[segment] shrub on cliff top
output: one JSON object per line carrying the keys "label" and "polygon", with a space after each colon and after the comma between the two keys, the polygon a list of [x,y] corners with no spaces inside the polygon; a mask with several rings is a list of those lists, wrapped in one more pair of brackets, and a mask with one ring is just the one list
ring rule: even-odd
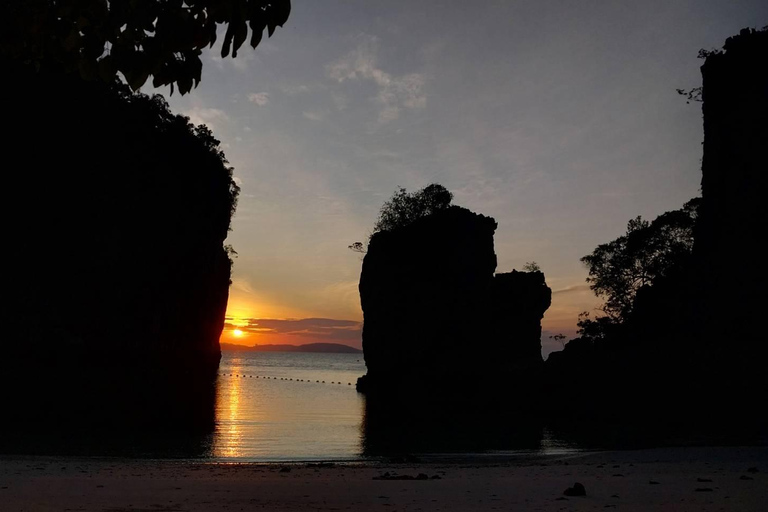
{"label": "shrub on cliff top", "polygon": [[419,218],[427,216],[450,206],[453,196],[444,186],[435,183],[409,194],[404,187],[399,187],[395,193],[382,207],[378,218],[374,226],[373,233],[381,231],[391,231],[397,228],[410,224]]}
{"label": "shrub on cliff top", "polygon": [[[410,194],[404,187],[399,187],[394,194],[382,207],[378,218],[368,240],[376,233],[382,231],[390,231],[410,224],[418,219],[448,208],[453,198],[453,194],[440,184],[434,183]],[[347,247],[354,252],[366,253],[367,249],[367,244],[357,241]]]}

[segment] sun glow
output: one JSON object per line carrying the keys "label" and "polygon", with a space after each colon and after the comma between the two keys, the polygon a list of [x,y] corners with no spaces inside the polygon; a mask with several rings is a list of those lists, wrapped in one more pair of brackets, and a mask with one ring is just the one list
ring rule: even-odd
{"label": "sun glow", "polygon": [[233,331],[233,335],[236,337],[241,337],[245,334],[244,331],[243,331],[239,329],[234,329]]}

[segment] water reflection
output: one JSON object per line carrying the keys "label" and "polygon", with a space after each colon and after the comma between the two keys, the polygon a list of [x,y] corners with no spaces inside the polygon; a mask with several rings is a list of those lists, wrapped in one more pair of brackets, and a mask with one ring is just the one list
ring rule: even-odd
{"label": "water reflection", "polygon": [[[241,398],[241,382],[239,378],[224,379],[221,375],[217,384],[217,423],[214,452],[218,457],[233,458],[242,456],[240,449],[242,443],[240,402]],[[233,364],[231,370],[239,375],[242,370],[240,365]]]}
{"label": "water reflection", "polygon": [[209,457],[215,421],[215,387],[211,379],[200,379],[185,372],[168,370],[165,366],[152,366],[139,360],[123,359],[106,359],[103,355],[83,356],[81,360],[69,360],[64,353],[56,365],[46,359],[41,364],[46,370],[32,374],[22,366],[5,372],[2,378],[10,380],[13,385],[4,388],[3,405],[3,420],[0,424],[0,454],[17,454],[152,457],[174,458]]}
{"label": "water reflection", "polygon": [[112,367],[95,367],[78,375],[51,374],[49,380],[15,380],[17,393],[9,393],[5,409],[14,413],[6,415],[0,427],[0,453],[80,455],[105,455],[164,458],[207,458],[230,461],[339,460],[447,453],[470,454],[504,451],[521,451],[549,454],[581,448],[636,448],[674,443],[691,437],[690,429],[681,432],[653,418],[644,423],[625,425],[585,423],[544,423],[524,419],[511,412],[508,404],[461,400],[455,392],[441,402],[416,393],[408,403],[366,399],[355,391],[353,383],[366,370],[360,356],[344,354],[225,353],[215,382],[190,380],[182,375],[120,373]]}
{"label": "water reflection", "polygon": [[347,354],[243,353],[224,353],[216,386],[216,425],[213,437],[212,458],[233,461],[324,460],[347,460],[447,453],[466,454],[506,451],[547,452],[567,450],[570,446],[558,442],[539,422],[523,420],[497,404],[453,398],[439,401],[416,395],[407,403],[368,398],[357,393],[353,383],[366,370],[360,356]]}
{"label": "water reflection", "polygon": [[374,396],[366,400],[361,426],[363,435],[362,455],[366,457],[386,457],[416,454],[476,454],[501,451],[544,451],[544,428],[540,422],[518,417],[511,413],[490,408],[478,407],[470,403],[444,403],[422,400],[400,401],[395,402]]}
{"label": "water reflection", "polygon": [[213,458],[231,460],[296,460],[319,459],[354,459],[360,456],[360,421],[363,403],[352,384],[363,371],[363,363],[353,354],[230,353],[224,353],[217,382],[216,415],[213,449]]}
{"label": "water reflection", "polygon": [[443,453],[483,453],[491,451],[529,451],[540,452],[564,448],[545,434],[541,423],[522,420],[498,407],[489,407],[489,403],[447,401],[439,402],[417,397],[407,403],[368,399],[356,392],[353,383],[366,369],[357,355],[336,354],[250,353],[224,353],[216,388],[216,426],[213,438],[212,456],[216,459],[235,461],[304,460],[343,460]]}

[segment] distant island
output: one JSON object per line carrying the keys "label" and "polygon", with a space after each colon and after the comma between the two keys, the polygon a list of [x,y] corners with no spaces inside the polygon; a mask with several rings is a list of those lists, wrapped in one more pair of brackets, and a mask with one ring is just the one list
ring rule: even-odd
{"label": "distant island", "polygon": [[363,351],[343,344],[331,343],[314,343],[301,345],[279,344],[269,344],[249,346],[225,343],[221,343],[221,349],[224,351],[239,351],[278,352],[291,352],[314,353],[361,353]]}

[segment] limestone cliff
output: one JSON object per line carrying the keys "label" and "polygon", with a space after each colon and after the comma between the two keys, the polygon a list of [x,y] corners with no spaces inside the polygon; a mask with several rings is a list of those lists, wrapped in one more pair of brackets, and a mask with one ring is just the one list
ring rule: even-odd
{"label": "limestone cliff", "polygon": [[675,267],[665,276],[637,291],[631,315],[621,324],[615,325],[593,344],[588,338],[571,341],[561,353],[553,353],[547,362],[547,401],[552,415],[615,416],[684,418],[695,423],[743,428],[768,424],[768,417],[762,404],[768,388],[764,370],[768,349],[763,337],[767,282],[764,251],[759,248],[768,215],[762,199],[768,184],[768,65],[768,30],[757,31],[746,29],[726,41],[722,51],[709,52],[701,69],[704,130],[702,173],[702,196],[694,231],[693,253],[679,257]]}
{"label": "limestone cliff", "polygon": [[358,384],[358,389],[369,393],[394,392],[418,388],[428,393],[437,392],[437,381],[444,389],[444,380],[480,383],[510,373],[516,362],[525,359],[540,362],[540,321],[549,304],[550,291],[544,282],[543,274],[515,272],[494,276],[497,261],[493,246],[493,237],[497,224],[494,219],[453,206],[391,231],[377,232],[371,239],[363,264],[359,288],[364,315],[363,346],[368,373]]}
{"label": "limestone cliff", "polygon": [[[185,118],[171,114],[162,98],[131,94],[124,86],[82,82],[79,78],[55,73],[31,73],[20,66],[0,87],[9,130],[2,141],[8,163],[17,158],[4,174],[2,223],[10,260],[3,279],[2,350],[4,404],[30,413],[89,418],[105,406],[115,406],[111,426],[131,424],[137,411],[153,411],[166,418],[203,416],[212,425],[212,381],[220,356],[218,339],[223,327],[230,276],[230,260],[223,245],[238,192],[216,140],[205,130],[194,129]],[[25,378],[28,370],[34,371],[35,379]],[[27,386],[13,386],[20,378]]]}
{"label": "limestone cliff", "polygon": [[492,328],[489,339],[497,340],[500,359],[504,363],[528,364],[542,361],[541,348],[541,321],[545,312],[551,304],[551,290],[546,284],[544,274],[540,272],[521,272],[513,270],[512,272],[495,274],[491,298],[492,311],[490,320]]}
{"label": "limestone cliff", "polygon": [[704,149],[702,165],[702,202],[694,249],[704,292],[698,297],[700,318],[705,321],[701,333],[722,346],[722,339],[739,339],[741,354],[766,353],[766,343],[755,334],[764,329],[762,320],[767,304],[764,291],[768,285],[764,250],[757,249],[768,219],[763,197],[768,186],[768,53],[768,30],[757,31],[746,29],[727,40],[722,51],[710,54],[701,69],[703,80]]}

